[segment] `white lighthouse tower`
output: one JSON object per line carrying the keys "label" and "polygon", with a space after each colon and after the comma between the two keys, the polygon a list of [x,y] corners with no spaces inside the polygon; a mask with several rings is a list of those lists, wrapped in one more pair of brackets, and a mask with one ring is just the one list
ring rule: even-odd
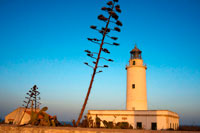
{"label": "white lighthouse tower", "polygon": [[129,65],[127,67],[126,65],[127,75],[127,84],[126,109],[129,110],[147,110],[147,92],[146,85],[146,69],[147,69],[146,65],[143,64],[143,61],[141,55],[142,51],[139,50],[135,44],[135,48],[131,51],[130,50],[131,57],[129,61]]}

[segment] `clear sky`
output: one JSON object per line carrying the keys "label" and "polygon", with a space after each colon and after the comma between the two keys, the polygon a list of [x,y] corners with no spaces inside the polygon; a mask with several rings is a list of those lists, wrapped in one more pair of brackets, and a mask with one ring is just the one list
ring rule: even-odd
{"label": "clear sky", "polygon": [[[90,25],[94,25],[103,26],[104,23],[98,21],[97,16],[103,12],[99,9],[108,1],[104,0],[0,0],[0,118],[4,116],[21,105],[27,91],[36,83],[41,93],[42,105],[50,107],[48,111],[51,115],[57,115],[59,120],[70,121],[77,118],[84,100],[92,73],[91,69],[82,63],[87,61],[91,62],[92,60],[84,54],[85,49],[98,51],[98,46],[87,41],[86,37],[99,37],[99,34],[89,28]],[[103,70],[104,72],[96,76],[85,113],[89,109],[125,109],[126,95],[126,72],[125,67],[130,57],[130,50],[134,48],[135,42],[142,51],[142,56],[144,61],[147,65],[147,87],[148,105],[149,109],[167,109],[177,112],[180,116],[180,124],[200,125],[200,66],[200,0],[120,0],[119,3],[122,10],[119,19],[123,22],[122,33],[110,33],[119,37],[118,41],[121,45],[119,47],[107,46],[111,53],[110,55],[103,54],[103,56],[114,60],[113,64],[108,62],[109,68]],[[102,60],[100,63],[105,64]]]}

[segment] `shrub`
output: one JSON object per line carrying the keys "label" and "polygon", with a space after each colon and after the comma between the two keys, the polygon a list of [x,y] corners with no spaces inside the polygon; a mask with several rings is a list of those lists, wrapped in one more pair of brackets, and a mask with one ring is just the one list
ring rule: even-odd
{"label": "shrub", "polygon": [[132,125],[131,125],[127,122],[119,122],[116,124],[116,128],[125,129],[133,129]]}

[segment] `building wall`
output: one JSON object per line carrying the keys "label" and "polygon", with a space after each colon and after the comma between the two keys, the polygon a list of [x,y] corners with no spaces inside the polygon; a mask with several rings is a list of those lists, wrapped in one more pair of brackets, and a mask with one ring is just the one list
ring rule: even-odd
{"label": "building wall", "polygon": [[25,114],[20,124],[21,125],[22,125],[26,124],[30,121],[31,117],[28,113],[25,113]]}
{"label": "building wall", "polygon": [[15,119],[17,116],[17,114],[18,110],[14,110],[14,111],[5,116],[5,123],[13,123]]}
{"label": "building wall", "polygon": [[[141,59],[131,59],[129,62],[129,66],[126,67],[127,71],[127,85],[126,108],[128,110],[147,110],[147,100],[146,83],[146,66],[143,65],[143,60]],[[133,88],[132,84],[135,84],[135,88]],[[134,65],[133,63],[134,61]]]}
{"label": "building wall", "polygon": [[18,124],[20,119],[21,119],[22,114],[24,110],[24,108],[20,108],[22,107],[15,109],[14,111],[5,116],[5,123],[7,123],[11,122],[11,119],[13,124]]}
{"label": "building wall", "polygon": [[[12,119],[12,124],[18,125],[20,120],[21,121],[20,125],[27,124],[28,123],[30,119],[30,115],[26,113],[25,114],[24,113],[25,109],[26,108],[20,107],[18,108],[12,112],[5,116],[5,123],[10,123]],[[21,119],[23,114],[24,114],[24,115],[23,119],[22,119],[22,121]],[[30,111],[30,109],[27,109],[27,111]]]}
{"label": "building wall", "polygon": [[[156,123],[157,125],[157,130],[166,129],[170,128],[170,126],[169,126],[171,122],[171,125],[176,124],[177,126],[171,127],[171,128],[176,129],[178,128],[179,122],[179,118],[177,114],[173,112],[166,110],[142,110],[138,111],[114,110],[115,111],[108,110],[96,111],[98,110],[90,111],[92,110],[88,111],[88,117],[91,117],[95,125],[96,116],[100,118],[102,121],[105,120],[108,122],[112,122],[115,124],[119,122],[127,122],[132,125],[135,130],[137,127],[137,122],[141,122],[142,124],[142,128],[144,129],[148,129],[148,130],[152,129],[152,123]],[[101,124],[102,128],[104,126],[102,122]]]}

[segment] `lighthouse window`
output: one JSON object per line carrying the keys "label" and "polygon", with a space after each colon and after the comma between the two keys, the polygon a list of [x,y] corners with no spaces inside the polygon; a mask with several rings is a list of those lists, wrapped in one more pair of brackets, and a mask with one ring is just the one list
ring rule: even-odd
{"label": "lighthouse window", "polygon": [[135,61],[133,61],[133,65],[135,65]]}
{"label": "lighthouse window", "polygon": [[135,84],[132,84],[132,89],[135,89]]}

